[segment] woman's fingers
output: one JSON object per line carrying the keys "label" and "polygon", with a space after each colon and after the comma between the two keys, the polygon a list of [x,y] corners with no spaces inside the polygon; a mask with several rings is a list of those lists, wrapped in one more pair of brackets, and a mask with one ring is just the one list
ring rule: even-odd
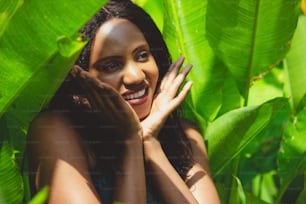
{"label": "woman's fingers", "polygon": [[75,66],[72,71],[71,75],[72,74],[82,87],[84,90],[91,106],[91,110],[97,113],[102,113],[104,117],[109,119],[114,122],[119,122],[120,118],[129,118],[134,120],[134,118],[138,119],[130,106],[114,88],[107,84],[101,81],[88,72],[84,70],[78,66]]}
{"label": "woman's fingers", "polygon": [[179,93],[173,101],[173,110],[179,106],[184,100],[187,96],[193,84],[193,82],[192,81],[188,81],[184,86],[180,93]]}
{"label": "woman's fingers", "polygon": [[119,95],[113,88],[106,84],[102,82],[88,72],[84,70],[78,66],[74,66],[71,73],[83,89],[86,94],[87,97],[90,104],[91,110],[97,112],[104,112],[104,114],[107,114],[107,112],[116,111],[118,110],[118,107],[122,106],[122,100]]}
{"label": "woman's fingers", "polygon": [[183,71],[179,74],[177,76],[172,82],[169,86],[170,87],[167,87],[163,90],[167,91],[167,92],[170,97],[174,97],[176,96],[181,85],[182,85],[191,69],[192,69],[192,65],[190,63],[188,66],[187,64]]}
{"label": "woman's fingers", "polygon": [[162,90],[165,89],[171,85],[172,81],[176,78],[181,66],[182,66],[183,63],[185,59],[184,57],[180,57],[176,62],[171,65],[168,71],[164,77],[161,83],[160,87]]}

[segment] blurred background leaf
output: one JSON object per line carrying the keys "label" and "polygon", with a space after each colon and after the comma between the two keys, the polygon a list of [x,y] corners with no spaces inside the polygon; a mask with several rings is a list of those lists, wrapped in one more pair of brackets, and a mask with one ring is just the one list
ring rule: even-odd
{"label": "blurred background leaf", "polygon": [[251,79],[267,71],[272,68],[284,58],[289,49],[289,43],[295,30],[299,13],[299,5],[297,0],[288,1],[286,0],[262,1],[232,1],[222,0],[220,1],[208,0],[207,19],[208,40],[215,53],[222,59],[233,75],[238,86],[240,93],[246,100],[246,105],[248,100],[248,93]]}

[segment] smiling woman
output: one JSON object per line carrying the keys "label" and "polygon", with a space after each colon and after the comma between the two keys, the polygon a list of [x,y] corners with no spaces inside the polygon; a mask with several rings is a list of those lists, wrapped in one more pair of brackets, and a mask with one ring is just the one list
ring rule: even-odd
{"label": "smiling woman", "polygon": [[99,11],[81,31],[89,40],[71,72],[46,109],[33,121],[29,130],[28,143],[30,168],[33,172],[31,179],[33,193],[46,185],[50,186],[49,203],[112,203],[116,201],[127,203],[220,203],[210,175],[206,151],[202,137],[196,127],[189,122],[180,118],[177,110],[187,95],[193,83],[187,82],[179,93],[179,89],[192,67],[188,65],[179,73],[184,60],[183,56],[171,65],[169,53],[161,34],[152,20],[143,10],[127,0],[112,0]]}

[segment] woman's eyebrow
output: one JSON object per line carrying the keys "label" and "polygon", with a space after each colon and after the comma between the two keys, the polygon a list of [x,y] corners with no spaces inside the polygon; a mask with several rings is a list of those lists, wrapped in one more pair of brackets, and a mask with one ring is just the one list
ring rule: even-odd
{"label": "woman's eyebrow", "polygon": [[106,61],[117,59],[120,59],[120,56],[109,56],[101,58],[100,58],[92,64],[93,67],[97,66],[102,63]]}
{"label": "woman's eyebrow", "polygon": [[145,49],[149,50],[149,48],[148,44],[142,44],[138,46],[131,52],[134,54],[141,49]]}

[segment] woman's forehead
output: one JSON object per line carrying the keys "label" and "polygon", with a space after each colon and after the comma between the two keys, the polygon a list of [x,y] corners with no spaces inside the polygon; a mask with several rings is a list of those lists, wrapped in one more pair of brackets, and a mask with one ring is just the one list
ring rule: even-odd
{"label": "woman's forehead", "polygon": [[144,46],[148,46],[148,44],[142,33],[135,24],[125,19],[114,18],[104,23],[99,29],[96,34],[93,46],[93,50],[92,55],[98,54],[99,55],[111,55],[115,53],[121,53],[124,51],[132,51],[135,47]]}
{"label": "woman's forehead", "polygon": [[112,19],[107,21],[101,25],[96,34],[96,38],[101,36],[103,37],[107,36],[109,38],[115,37],[119,36],[124,38],[126,37],[130,37],[129,34],[133,34],[134,36],[132,37],[137,37],[143,39],[144,39],[143,33],[141,31],[137,26],[130,21],[126,19],[118,18],[114,18]]}

